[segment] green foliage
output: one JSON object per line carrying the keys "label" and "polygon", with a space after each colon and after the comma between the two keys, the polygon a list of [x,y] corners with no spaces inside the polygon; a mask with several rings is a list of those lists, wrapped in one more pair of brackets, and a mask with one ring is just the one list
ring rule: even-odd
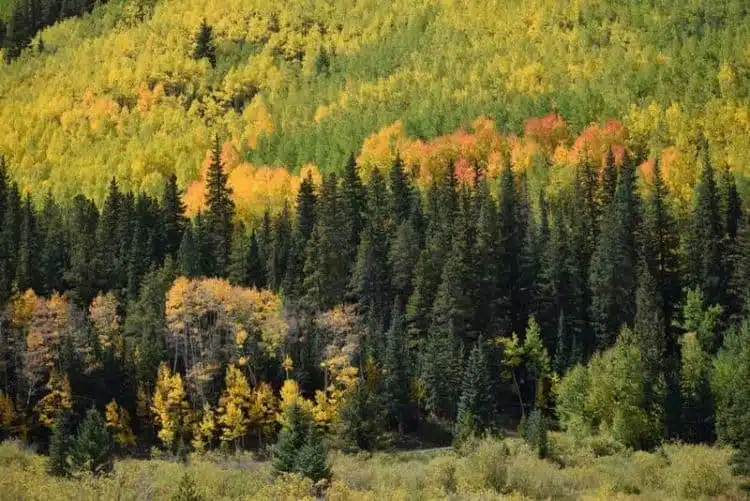
{"label": "green foliage", "polygon": [[73,444],[70,434],[68,419],[64,413],[58,412],[55,418],[49,445],[49,455],[46,465],[46,471],[49,475],[56,476],[64,476],[70,474],[70,464],[69,457]]}
{"label": "green foliage", "polygon": [[537,453],[540,458],[546,458],[549,452],[548,431],[547,419],[539,409],[534,409],[525,420],[522,432],[523,439],[531,445]]}
{"label": "green foliage", "polygon": [[365,381],[359,380],[356,385],[346,398],[340,411],[339,432],[344,441],[361,450],[371,450],[375,448],[382,430],[383,408],[380,400]]}
{"label": "green foliage", "polygon": [[491,426],[494,415],[494,403],[492,399],[494,392],[491,382],[488,365],[481,337],[471,351],[463,377],[461,394],[459,400],[454,437],[455,443],[460,443],[475,436],[480,434]]}
{"label": "green foliage", "polygon": [[110,437],[105,423],[97,409],[92,408],[87,411],[85,418],[78,431],[72,453],[72,466],[75,471],[97,474],[103,474],[111,471],[113,464],[113,452]]}
{"label": "green foliage", "polygon": [[277,442],[274,448],[274,456],[273,467],[277,472],[290,473],[298,473],[316,481],[329,476],[328,453],[322,438],[316,429],[311,414],[295,402],[284,411],[284,426],[281,431]]}
{"label": "green foliage", "polygon": [[193,59],[198,60],[205,58],[207,59],[212,67],[216,67],[216,49],[214,45],[213,34],[213,28],[203,19],[195,37],[193,56]]}
{"label": "green foliage", "polygon": [[198,493],[197,488],[193,479],[188,473],[184,473],[181,478],[176,490],[172,496],[170,501],[202,501],[204,498]]}

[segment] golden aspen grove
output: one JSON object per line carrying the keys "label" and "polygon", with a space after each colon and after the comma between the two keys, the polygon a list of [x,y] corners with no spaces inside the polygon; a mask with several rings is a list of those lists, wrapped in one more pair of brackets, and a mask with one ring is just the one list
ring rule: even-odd
{"label": "golden aspen grove", "polygon": [[750,500],[750,8],[744,0],[525,0],[292,0],[277,3],[264,0],[0,0],[0,501],[60,500],[205,501],[658,500]]}

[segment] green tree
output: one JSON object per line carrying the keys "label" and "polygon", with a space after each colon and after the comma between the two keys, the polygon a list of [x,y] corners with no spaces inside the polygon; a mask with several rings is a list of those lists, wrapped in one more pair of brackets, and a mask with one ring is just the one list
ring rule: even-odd
{"label": "green tree", "polygon": [[600,206],[602,211],[606,212],[613,201],[615,197],[618,175],[617,167],[615,161],[614,153],[611,147],[610,147],[607,152],[603,168],[601,174]]}
{"label": "green tree", "polygon": [[494,394],[490,379],[489,370],[482,339],[480,338],[474,346],[469,357],[464,374],[459,402],[454,435],[456,441],[461,442],[488,429],[492,423],[494,408],[492,396]]}
{"label": "green tree", "polygon": [[290,262],[290,254],[292,250],[292,222],[288,204],[285,203],[280,213],[274,222],[273,227],[273,237],[270,248],[270,253],[267,264],[268,266],[267,274],[268,286],[274,290],[279,290],[284,282]]}
{"label": "green tree", "polygon": [[736,472],[740,474],[750,474],[750,388],[747,383],[750,376],[750,319],[746,319],[743,323],[729,332],[719,353],[713,364],[711,383],[716,409],[716,427],[718,436],[721,441],[734,447],[736,451],[733,461]]}
{"label": "green tree", "polygon": [[206,203],[207,209],[205,213],[204,229],[207,243],[210,247],[210,267],[206,270],[210,276],[225,276],[228,264],[232,238],[233,222],[235,211],[234,203],[231,198],[232,191],[227,185],[228,174],[224,172],[221,157],[221,146],[218,136],[215,136],[206,182]]}
{"label": "green tree", "polygon": [[400,225],[411,215],[412,196],[412,192],[408,177],[404,169],[404,165],[400,155],[397,154],[396,158],[390,168],[388,174],[389,182],[390,204],[389,214],[394,225]]}
{"label": "green tree", "polygon": [[284,425],[279,435],[278,441],[274,447],[274,458],[273,465],[276,472],[297,473],[310,477],[314,482],[330,475],[327,461],[327,452],[321,436],[317,432],[311,414],[296,403],[294,403],[284,410]]}
{"label": "green tree", "polygon": [[49,444],[49,456],[46,463],[46,470],[49,475],[56,476],[67,476],[70,472],[70,466],[69,457],[72,449],[73,443],[70,436],[69,421],[68,417],[65,413],[58,411],[55,417]]}
{"label": "green tree", "polygon": [[360,379],[348,394],[340,410],[339,433],[344,440],[361,450],[371,450],[375,448],[381,431],[383,416],[383,410],[382,403],[367,381]]}
{"label": "green tree", "polygon": [[315,427],[311,427],[305,443],[299,451],[296,461],[296,472],[316,482],[320,480],[330,478],[331,474],[328,458],[328,452],[320,433]]}
{"label": "green tree", "polygon": [[[340,205],[342,226],[339,231],[343,232],[343,242],[344,248],[342,252],[344,261],[340,265],[349,270],[354,266],[357,259],[361,234],[365,226],[365,211],[372,211],[372,191],[380,188],[372,184],[382,182],[382,176],[378,170],[373,171],[373,177],[367,191],[364,187],[353,155],[350,155],[345,165],[340,191]],[[369,218],[380,216],[369,214]]]}
{"label": "green tree", "polygon": [[165,181],[161,202],[161,209],[162,225],[164,233],[163,237],[163,251],[164,255],[169,255],[176,259],[183,237],[183,234],[188,223],[185,217],[185,208],[177,183],[177,176],[173,174]]}
{"label": "green tree", "polygon": [[382,388],[384,403],[387,409],[389,420],[398,427],[399,433],[403,433],[408,407],[410,403],[410,380],[407,335],[403,315],[397,300],[394,306],[391,316],[391,326],[387,333],[386,346],[384,361],[384,372]]}
{"label": "green tree", "polygon": [[203,19],[195,36],[194,48],[192,58],[198,60],[205,58],[208,60],[212,67],[216,67],[216,51],[213,38],[213,28]]}
{"label": "green tree", "polygon": [[188,222],[182,234],[181,242],[178,251],[178,268],[181,274],[188,277],[196,277],[201,275],[201,271],[200,250],[196,241],[192,223]]}
{"label": "green tree", "polygon": [[592,294],[591,317],[595,327],[599,346],[605,347],[613,345],[615,335],[623,325],[631,325],[635,314],[635,301],[641,215],[640,210],[640,200],[636,190],[636,179],[635,166],[631,158],[626,157],[620,170],[614,201],[605,215],[599,240],[591,262],[590,281]]}
{"label": "green tree", "polygon": [[106,473],[112,470],[113,454],[110,437],[101,414],[94,408],[90,408],[87,412],[84,420],[80,426],[73,448],[72,461],[74,470],[98,474]]}
{"label": "green tree", "polygon": [[16,285],[19,290],[24,291],[28,289],[32,289],[38,292],[42,289],[40,281],[39,268],[36,264],[39,251],[39,237],[37,225],[37,220],[30,196],[28,194],[22,208],[22,216],[20,230],[20,240],[18,246],[16,274]]}
{"label": "green tree", "polygon": [[181,477],[176,491],[171,495],[171,501],[202,501],[204,498],[199,494],[195,482],[189,473],[185,472]]}

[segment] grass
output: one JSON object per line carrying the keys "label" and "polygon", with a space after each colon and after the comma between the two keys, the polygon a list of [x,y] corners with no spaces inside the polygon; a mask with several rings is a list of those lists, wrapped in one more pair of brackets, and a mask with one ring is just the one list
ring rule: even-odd
{"label": "grass", "polygon": [[[653,452],[636,452],[612,446],[604,447],[601,440],[575,440],[566,435],[551,434],[551,459],[541,460],[524,444],[517,440],[483,440],[462,451],[444,450],[427,453],[413,452],[358,454],[331,453],[333,480],[324,498],[331,501],[420,500],[470,501],[519,500],[657,500],[664,501],[718,499],[726,501],[750,499],[742,487],[742,479],[732,476],[727,461],[731,450],[700,445],[669,444]],[[44,474],[44,458],[26,449],[16,441],[0,444],[0,500],[121,500],[169,500],[182,474],[188,470],[205,499],[253,501],[258,500],[314,500],[312,483],[301,477],[275,477],[268,462],[258,461],[249,454],[226,457],[219,455],[194,457],[186,464],[157,459],[147,460],[124,459],[116,462],[114,472],[105,478],[57,479]]]}

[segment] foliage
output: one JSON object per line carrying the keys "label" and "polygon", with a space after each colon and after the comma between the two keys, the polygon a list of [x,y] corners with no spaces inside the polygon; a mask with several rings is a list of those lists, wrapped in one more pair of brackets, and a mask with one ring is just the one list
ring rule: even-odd
{"label": "foliage", "polygon": [[87,411],[86,416],[78,431],[72,451],[72,466],[75,471],[91,473],[96,475],[110,472],[113,466],[112,449],[108,432],[105,423],[97,409],[92,408]]}
{"label": "foliage", "polygon": [[293,404],[284,411],[285,417],[285,424],[280,432],[278,441],[274,448],[274,469],[279,472],[298,473],[317,481],[330,475],[327,456],[327,450],[309,412],[297,404]]}

